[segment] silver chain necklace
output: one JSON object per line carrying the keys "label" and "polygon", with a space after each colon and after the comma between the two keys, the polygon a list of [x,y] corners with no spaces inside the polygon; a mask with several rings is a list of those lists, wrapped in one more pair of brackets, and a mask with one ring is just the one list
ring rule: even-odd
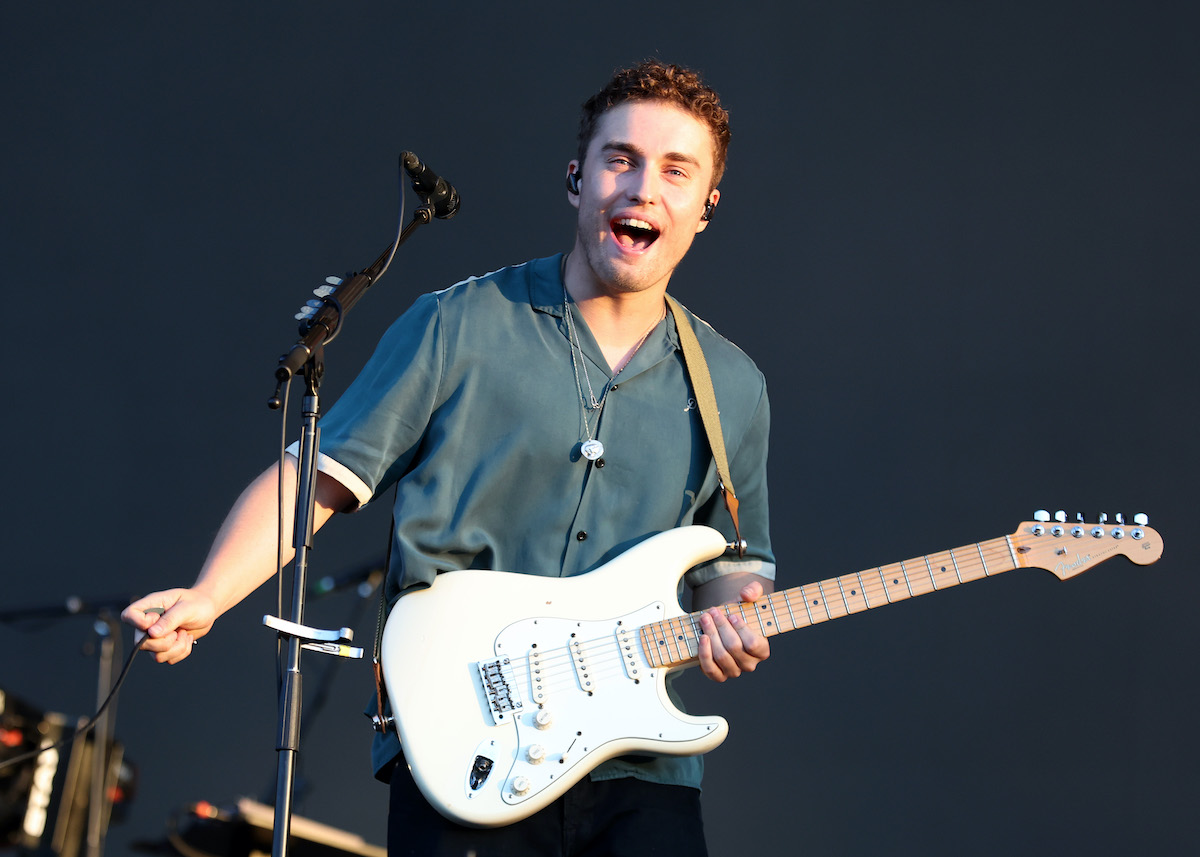
{"label": "silver chain necklace", "polygon": [[[564,311],[568,332],[573,370],[581,405],[581,417],[585,438],[579,445],[580,453],[591,462],[603,456],[605,449],[603,443],[593,437],[593,433],[590,412],[596,412],[596,428],[597,432],[602,410],[608,394],[613,387],[616,379],[633,358],[652,332],[665,317],[666,311],[648,328],[632,349],[627,358],[614,372],[612,377],[607,381],[598,400],[595,394],[586,365],[587,361],[579,342],[568,293],[564,285]],[[586,397],[583,389],[586,384],[587,390]],[[582,364],[582,380],[580,370]]]}

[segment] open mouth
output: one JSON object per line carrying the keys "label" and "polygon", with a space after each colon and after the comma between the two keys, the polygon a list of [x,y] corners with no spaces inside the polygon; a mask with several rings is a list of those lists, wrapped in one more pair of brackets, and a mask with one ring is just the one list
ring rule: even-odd
{"label": "open mouth", "polygon": [[649,248],[659,236],[659,231],[646,221],[634,218],[626,217],[614,219],[611,223],[611,229],[619,245],[623,248],[636,251],[643,251]]}

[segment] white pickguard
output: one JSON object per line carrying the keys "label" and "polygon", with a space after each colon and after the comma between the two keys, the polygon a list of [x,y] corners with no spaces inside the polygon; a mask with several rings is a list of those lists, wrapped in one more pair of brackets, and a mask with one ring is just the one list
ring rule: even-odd
{"label": "white pickguard", "polygon": [[601,762],[622,754],[654,752],[682,755],[707,752],[723,741],[728,727],[721,717],[697,718],[680,712],[667,697],[664,681],[668,670],[649,666],[637,634],[642,625],[684,614],[675,597],[679,577],[694,564],[722,554],[726,545],[720,533],[705,527],[687,527],[659,534],[589,574],[573,578],[551,578],[503,572],[467,570],[440,575],[433,586],[399,599],[384,632],[382,666],[407,761],[422,792],[441,813],[460,823],[477,826],[507,825],[548,805]]}

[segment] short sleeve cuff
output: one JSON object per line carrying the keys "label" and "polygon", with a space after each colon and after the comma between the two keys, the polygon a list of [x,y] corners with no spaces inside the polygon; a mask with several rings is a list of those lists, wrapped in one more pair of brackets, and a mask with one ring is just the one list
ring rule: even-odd
{"label": "short sleeve cuff", "polygon": [[[331,477],[351,492],[358,502],[356,507],[346,511],[357,511],[367,504],[372,497],[374,492],[366,483],[351,470],[328,455],[318,452],[317,467],[319,471]],[[299,441],[292,443],[286,450],[287,454],[298,459]]]}
{"label": "short sleeve cuff", "polygon": [[740,559],[736,560],[719,560],[705,564],[687,573],[684,581],[693,588],[730,574],[737,573],[752,573],[772,581],[776,579],[776,567],[775,563],[754,559]]}

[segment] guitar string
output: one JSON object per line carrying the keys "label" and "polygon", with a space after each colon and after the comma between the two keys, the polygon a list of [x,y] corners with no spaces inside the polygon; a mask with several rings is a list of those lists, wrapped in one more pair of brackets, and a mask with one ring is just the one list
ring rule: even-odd
{"label": "guitar string", "polygon": [[[578,690],[582,690],[578,683],[580,674],[574,666],[575,656],[564,645],[554,656],[538,658],[539,669],[538,678],[544,693],[561,691],[565,684]],[[617,641],[598,637],[596,641],[580,643],[585,659],[585,669],[588,677],[596,679],[608,677],[615,672],[623,672],[621,665],[622,659]],[[514,678],[521,682],[522,690],[532,697],[534,693],[533,676],[533,655],[512,660]],[[608,670],[602,675],[597,672],[601,669]]]}
{"label": "guitar string", "polygon": [[[1010,570],[1012,558],[1007,538],[961,547],[803,585],[771,594],[758,602],[772,607],[771,629],[779,633],[793,628],[782,627],[778,613],[783,609],[796,629],[934,591]],[[658,629],[654,639],[673,640],[667,647],[676,651],[668,656],[673,660],[686,651],[689,659],[696,658],[698,640],[702,633],[698,626],[699,611],[647,624]],[[586,654],[587,672],[601,678],[595,671],[604,667],[616,673],[624,672],[618,642],[605,636],[578,642]],[[569,644],[564,644],[556,653],[539,658],[543,686],[552,681],[556,690],[565,676],[572,685],[578,678]],[[529,656],[514,660],[523,683],[531,682],[532,668]],[[930,589],[929,570],[936,564],[938,573],[955,573]],[[728,612],[740,612],[748,623],[756,621],[758,610],[745,617],[745,605],[733,604]],[[963,551],[979,552],[979,556],[956,556]],[[826,591],[835,585],[839,586],[836,596]],[[811,616],[810,607],[817,607],[819,612]],[[884,577],[894,581],[890,586],[884,582]],[[861,601],[861,609],[853,609]],[[684,630],[682,637],[675,631]]]}
{"label": "guitar string", "polygon": [[[773,593],[754,603],[750,618],[746,618],[747,603],[730,604],[726,615],[738,611],[747,622],[760,621],[768,635],[805,627],[959,585],[1020,568],[1013,552],[1030,546],[1009,536],[946,550],[806,584]],[[564,645],[537,660],[544,696],[552,707],[555,695],[582,692],[581,676],[597,683],[592,692],[603,692],[605,684],[615,676],[619,681],[630,680],[618,640],[607,635]],[[671,668],[686,651],[688,661],[697,657],[700,611],[653,622],[632,630],[631,636],[639,647],[643,645],[643,631],[668,649],[668,666],[652,666],[649,653],[643,651],[637,665],[650,670]],[[528,656],[514,659],[514,677],[532,695],[532,659]],[[585,662],[578,670],[572,649],[582,650]],[[1059,546],[1058,552],[1066,556],[1068,541],[1048,543]],[[781,620],[781,612],[786,612],[791,627],[785,627]]]}
{"label": "guitar string", "polygon": [[[772,610],[767,633],[796,629],[942,589],[1013,569],[1009,539],[999,539],[944,551],[775,592],[756,603]],[[664,641],[672,663],[685,653],[688,660],[696,658],[701,632],[698,626],[699,611],[644,625],[657,630],[653,637]],[[605,636],[577,642],[585,657],[585,669],[590,677],[598,679],[625,673],[619,642]],[[544,689],[560,692],[564,684],[578,689],[579,676],[569,642],[558,650],[537,660]],[[532,661],[530,656],[516,658],[514,673],[532,694]],[[751,618],[745,615],[747,605],[733,604],[726,613],[739,612],[747,622],[764,621],[758,610],[751,611]],[[952,568],[955,576],[942,579],[939,586],[930,576],[937,565],[936,574],[948,574]],[[793,627],[783,627],[778,614],[785,610]],[[644,651],[638,663],[653,670]],[[641,628],[634,634],[641,645]],[[837,596],[828,590],[837,585]],[[819,608],[816,615],[809,607]]]}

